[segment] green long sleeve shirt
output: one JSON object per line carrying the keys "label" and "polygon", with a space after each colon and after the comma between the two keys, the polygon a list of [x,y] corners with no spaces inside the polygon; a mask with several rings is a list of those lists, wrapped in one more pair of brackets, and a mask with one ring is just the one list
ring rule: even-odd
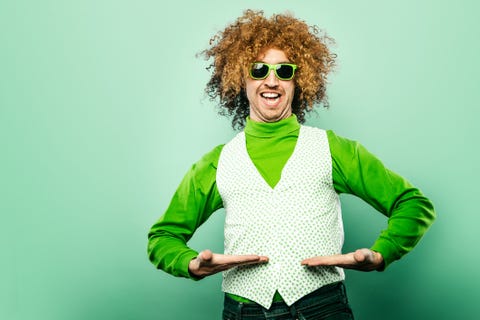
{"label": "green long sleeve shirt", "polygon": [[[386,267],[410,251],[421,238],[435,218],[435,214],[432,203],[416,188],[405,179],[385,167],[382,162],[357,142],[338,136],[333,131],[327,131],[332,161],[333,184],[337,193],[348,193],[360,197],[388,218],[388,227],[381,232],[371,249],[382,254]],[[219,156],[224,145],[219,145],[196,162],[186,174],[174,195],[164,215],[152,226],[148,236],[148,250],[149,258],[156,267],[176,276],[192,278],[188,271],[189,262],[198,255],[198,252],[188,247],[187,243],[197,228],[205,222],[213,212],[224,206],[216,185],[216,173]],[[259,123],[247,119],[245,132],[248,154],[264,179],[273,188],[279,180],[283,167],[294,150],[301,126],[293,114],[288,118],[275,123]]]}

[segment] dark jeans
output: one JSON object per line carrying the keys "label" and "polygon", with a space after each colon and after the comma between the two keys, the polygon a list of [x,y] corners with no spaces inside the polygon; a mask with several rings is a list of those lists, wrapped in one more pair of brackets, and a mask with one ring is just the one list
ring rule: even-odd
{"label": "dark jeans", "polygon": [[223,315],[223,320],[246,320],[261,319],[290,320],[295,319],[302,320],[333,320],[354,319],[352,311],[349,306],[345,288],[343,282],[339,282],[322,287],[302,298],[289,307],[283,302],[274,302],[270,309],[266,309],[256,303],[244,303],[238,302],[225,295]]}

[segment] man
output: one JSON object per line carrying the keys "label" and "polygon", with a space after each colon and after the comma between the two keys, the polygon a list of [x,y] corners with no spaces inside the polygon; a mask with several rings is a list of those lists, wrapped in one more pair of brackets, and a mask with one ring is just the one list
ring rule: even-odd
{"label": "man", "polygon": [[[345,268],[367,271],[382,270],[411,250],[429,227],[435,216],[431,202],[406,180],[384,167],[382,163],[358,143],[338,136],[332,132],[301,125],[307,112],[317,103],[327,103],[325,93],[326,79],[335,61],[327,46],[328,37],[319,37],[316,29],[289,15],[275,15],[267,20],[261,12],[248,11],[211,40],[211,48],[203,52],[207,59],[213,58],[213,74],[206,89],[212,98],[218,98],[225,114],[233,115],[232,126],[244,129],[231,141],[214,149],[193,165],[182,181],[165,213],[150,230],[148,251],[150,259],[156,267],[176,276],[198,279],[224,271],[222,288],[225,293],[223,319],[354,319],[343,284]],[[382,232],[371,248],[364,248],[342,255],[343,229],[339,199],[340,192],[357,195],[389,218],[388,228]],[[185,245],[196,229],[214,212],[222,207],[226,209],[225,228],[225,254],[205,250],[199,253]]]}

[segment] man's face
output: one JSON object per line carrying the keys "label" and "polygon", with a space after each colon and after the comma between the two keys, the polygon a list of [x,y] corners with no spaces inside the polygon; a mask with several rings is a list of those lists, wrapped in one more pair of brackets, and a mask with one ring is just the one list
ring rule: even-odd
{"label": "man's face", "polygon": [[[294,80],[281,80],[276,77],[274,70],[270,70],[269,74],[265,79],[259,80],[254,80],[248,75],[246,81],[246,92],[250,107],[250,119],[257,122],[275,122],[289,117],[292,113],[292,109],[291,105],[294,94]],[[290,63],[283,51],[276,49],[269,49],[260,54],[256,62],[263,62],[272,65],[282,63]]]}

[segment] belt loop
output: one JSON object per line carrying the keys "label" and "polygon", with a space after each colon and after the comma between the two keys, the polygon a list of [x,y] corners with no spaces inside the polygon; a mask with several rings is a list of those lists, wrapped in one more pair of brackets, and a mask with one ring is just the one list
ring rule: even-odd
{"label": "belt loop", "polygon": [[242,319],[242,311],[244,304],[243,302],[238,302],[237,308],[238,308],[237,312],[237,316],[238,318],[236,319]]}
{"label": "belt loop", "polygon": [[297,316],[297,314],[298,316],[297,311],[293,303],[289,308],[290,313],[294,319],[298,319]]}

